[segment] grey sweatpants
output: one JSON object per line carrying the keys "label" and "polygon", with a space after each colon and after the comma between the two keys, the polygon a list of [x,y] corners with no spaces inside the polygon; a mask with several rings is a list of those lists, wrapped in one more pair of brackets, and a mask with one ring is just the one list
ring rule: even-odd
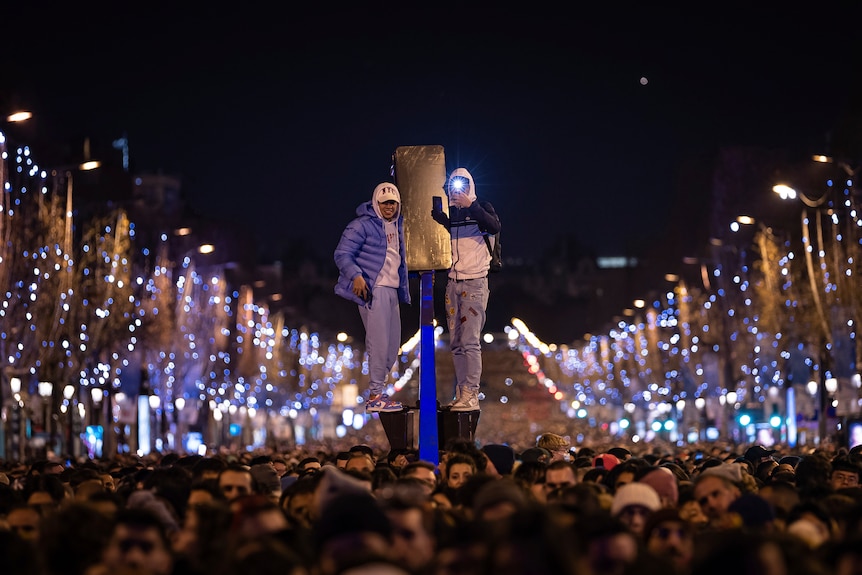
{"label": "grey sweatpants", "polygon": [[398,292],[396,288],[374,286],[373,295],[370,303],[359,307],[359,312],[366,332],[365,341],[368,358],[369,382],[369,398],[383,393],[386,378],[396,361],[401,337],[401,325]]}

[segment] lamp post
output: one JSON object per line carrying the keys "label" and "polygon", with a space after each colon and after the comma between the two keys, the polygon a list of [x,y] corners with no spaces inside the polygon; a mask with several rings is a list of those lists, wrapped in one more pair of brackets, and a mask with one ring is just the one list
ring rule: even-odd
{"label": "lamp post", "polygon": [[74,398],[77,390],[76,386],[70,384],[65,386],[63,390],[64,402],[61,408],[66,414],[66,451],[68,456],[72,458],[77,456],[74,429],[74,413],[76,410],[74,403]]}
{"label": "lamp post", "polygon": [[12,376],[9,383],[11,398],[11,418],[13,424],[10,429],[11,433],[10,452],[17,457],[18,461],[24,461],[26,452],[26,443],[28,422],[27,409],[27,390],[22,385],[22,380],[20,377]]}
{"label": "lamp post", "polygon": [[96,456],[102,456],[103,453],[104,439],[107,433],[108,421],[102,422],[103,416],[102,409],[102,405],[104,397],[104,390],[99,387],[90,387],[90,394],[92,402],[90,420],[95,429],[100,430],[96,435],[92,448]]}
{"label": "lamp post", "polygon": [[[157,395],[153,394],[148,396],[148,403],[149,409],[147,413],[151,429],[157,429],[156,433],[150,435],[150,442],[146,453],[160,449],[160,442],[163,446],[164,438],[164,431],[162,423],[164,420],[161,398]],[[160,419],[160,412],[162,416]]]}
{"label": "lamp post", "polygon": [[186,402],[185,398],[181,396],[174,399],[174,417],[175,421],[174,442],[174,449],[178,452],[184,452],[184,447],[185,447],[183,439],[184,434],[183,425],[183,409],[185,408]]}
{"label": "lamp post", "polygon": [[49,451],[52,447],[52,429],[51,420],[53,413],[53,383],[48,381],[38,381],[37,390],[42,402],[43,431],[45,443],[45,453],[47,457]]}
{"label": "lamp post", "polygon": [[701,442],[706,440],[707,415],[706,412],[706,402],[705,397],[699,396],[695,398],[695,408],[697,409],[698,425],[698,437]]}

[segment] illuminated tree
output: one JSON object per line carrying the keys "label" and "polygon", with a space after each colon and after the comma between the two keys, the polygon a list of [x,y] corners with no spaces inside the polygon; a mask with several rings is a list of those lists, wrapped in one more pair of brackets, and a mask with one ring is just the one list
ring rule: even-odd
{"label": "illuminated tree", "polygon": [[180,263],[174,286],[176,299],[174,306],[175,327],[167,356],[169,368],[163,390],[165,394],[163,401],[182,396],[200,400],[208,400],[217,393],[223,393],[232,380],[235,367],[231,356],[232,328],[234,320],[234,298],[229,292],[222,267],[209,267],[198,271],[190,257],[186,256]]}

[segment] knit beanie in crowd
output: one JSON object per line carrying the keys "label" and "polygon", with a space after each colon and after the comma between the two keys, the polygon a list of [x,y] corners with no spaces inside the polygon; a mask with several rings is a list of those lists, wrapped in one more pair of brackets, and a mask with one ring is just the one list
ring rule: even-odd
{"label": "knit beanie in crowd", "polygon": [[663,467],[659,467],[645,474],[639,481],[652,487],[659,495],[662,500],[669,506],[676,506],[678,502],[678,485],[677,480],[672,471]]}
{"label": "knit beanie in crowd", "polygon": [[742,471],[739,465],[732,463],[723,463],[703,469],[698,476],[697,478],[713,476],[722,478],[735,484],[739,485],[743,482]]}
{"label": "knit beanie in crowd", "polygon": [[482,447],[482,450],[489,459],[493,463],[494,467],[500,475],[507,475],[511,474],[515,461],[515,452],[509,445],[489,444]]}
{"label": "knit beanie in crowd", "polygon": [[611,506],[611,515],[616,516],[625,508],[631,506],[642,506],[652,511],[656,511],[661,508],[661,502],[658,493],[650,486],[643,483],[635,482],[623,485],[616,490]]}

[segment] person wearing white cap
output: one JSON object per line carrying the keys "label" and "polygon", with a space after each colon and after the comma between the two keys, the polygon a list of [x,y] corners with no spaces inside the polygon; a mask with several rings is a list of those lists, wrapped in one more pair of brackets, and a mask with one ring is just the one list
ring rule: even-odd
{"label": "person wearing white cap", "polygon": [[393,400],[385,393],[386,380],[396,360],[401,341],[400,303],[410,303],[400,191],[393,183],[384,182],[376,186],[371,200],[363,203],[356,210],[357,217],[346,226],[334,253],[334,259],[340,273],[335,288],[336,294],[357,304],[366,333],[365,342],[368,359],[369,383],[366,412],[394,412],[403,410],[401,403]]}

